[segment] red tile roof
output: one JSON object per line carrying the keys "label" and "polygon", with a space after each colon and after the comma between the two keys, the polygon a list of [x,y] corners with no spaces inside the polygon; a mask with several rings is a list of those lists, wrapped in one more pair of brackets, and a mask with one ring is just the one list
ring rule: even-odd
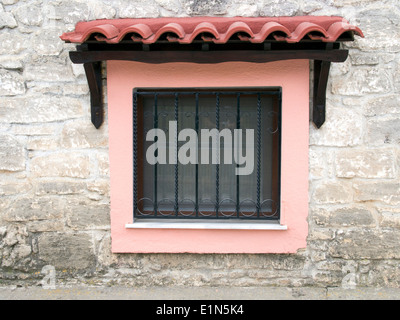
{"label": "red tile roof", "polygon": [[235,33],[240,40],[261,44],[266,38],[278,41],[284,41],[288,43],[296,43],[303,39],[318,40],[325,42],[334,42],[343,34],[349,32],[363,37],[363,33],[358,27],[351,25],[343,18],[330,16],[298,16],[296,17],[257,17],[253,18],[247,17],[235,17],[231,18],[221,17],[160,18],[146,19],[124,19],[98,20],[77,23],[75,31],[63,34],[60,38],[67,42],[82,43],[90,39],[113,44],[128,39],[146,44],[156,43],[165,34],[167,41],[189,44],[195,39],[217,43],[226,43]]}

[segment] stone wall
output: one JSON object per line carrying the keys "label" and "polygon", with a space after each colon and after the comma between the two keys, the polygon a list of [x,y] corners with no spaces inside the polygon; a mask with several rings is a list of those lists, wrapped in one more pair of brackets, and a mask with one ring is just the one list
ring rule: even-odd
{"label": "stone wall", "polygon": [[[400,286],[400,94],[400,4],[398,0],[325,0],[321,1],[267,0],[214,0],[210,1],[176,0],[109,1],[49,0],[1,0],[0,9],[0,285],[15,284],[40,284],[49,265],[55,268],[57,284],[67,283],[144,285],[311,286]],[[327,94],[327,121],[319,131],[310,123],[309,216],[309,234],[306,248],[293,255],[110,254],[108,142],[107,116],[104,124],[98,131],[91,125],[88,89],[82,66],[71,64],[67,52],[75,47],[62,42],[57,36],[74,29],[75,22],[100,18],[112,18],[211,15],[226,16],[260,16],[309,15],[340,15],[361,28],[366,36],[348,45],[350,55],[346,63],[332,65]]]}

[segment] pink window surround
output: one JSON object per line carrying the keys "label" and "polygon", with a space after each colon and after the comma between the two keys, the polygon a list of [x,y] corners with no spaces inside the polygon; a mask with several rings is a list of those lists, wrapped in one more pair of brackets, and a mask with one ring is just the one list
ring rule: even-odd
{"label": "pink window surround", "polygon": [[[289,62],[277,62],[258,64],[243,62],[229,62],[217,64],[169,63],[159,65],[137,62],[107,61],[108,114],[111,192],[111,221],[112,251],[116,253],[181,253],[185,252],[196,253],[293,253],[306,246],[306,239],[308,232],[307,216],[308,212],[308,139],[309,117],[309,60],[294,60]],[[234,230],[142,229],[130,229],[125,226],[133,222],[133,204],[132,191],[133,187],[132,156],[132,89],[150,87],[171,88],[210,87],[270,87],[282,86],[282,147],[281,176],[281,224],[287,226],[287,230]]]}

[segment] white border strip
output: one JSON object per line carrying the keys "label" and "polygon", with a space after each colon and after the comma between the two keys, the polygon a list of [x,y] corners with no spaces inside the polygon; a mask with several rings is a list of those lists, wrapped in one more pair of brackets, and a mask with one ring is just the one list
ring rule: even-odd
{"label": "white border strip", "polygon": [[202,220],[199,221],[175,219],[168,220],[162,219],[141,219],[134,221],[134,223],[124,225],[128,229],[217,229],[236,230],[240,229],[245,230],[286,230],[288,229],[286,225],[282,225],[277,221],[251,221],[245,220],[233,221],[221,220],[217,221],[209,220],[208,221]]}

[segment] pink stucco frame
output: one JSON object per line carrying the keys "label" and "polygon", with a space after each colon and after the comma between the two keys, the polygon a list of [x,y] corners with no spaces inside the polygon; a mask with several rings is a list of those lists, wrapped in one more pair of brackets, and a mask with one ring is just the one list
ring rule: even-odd
{"label": "pink stucco frame", "polygon": [[[293,60],[280,62],[263,63],[231,62],[214,64],[176,63],[152,64],[121,61],[107,61],[108,114],[111,198],[111,221],[112,253],[180,253],[184,252],[199,253],[293,253],[306,246],[308,205],[308,144],[309,114],[309,60]],[[173,88],[188,87],[269,87],[282,86],[282,151],[281,174],[281,224],[287,225],[287,230],[213,230],[159,229],[129,229],[124,226],[132,222],[132,209],[133,205],[132,192],[132,89],[136,87],[169,87]]]}

